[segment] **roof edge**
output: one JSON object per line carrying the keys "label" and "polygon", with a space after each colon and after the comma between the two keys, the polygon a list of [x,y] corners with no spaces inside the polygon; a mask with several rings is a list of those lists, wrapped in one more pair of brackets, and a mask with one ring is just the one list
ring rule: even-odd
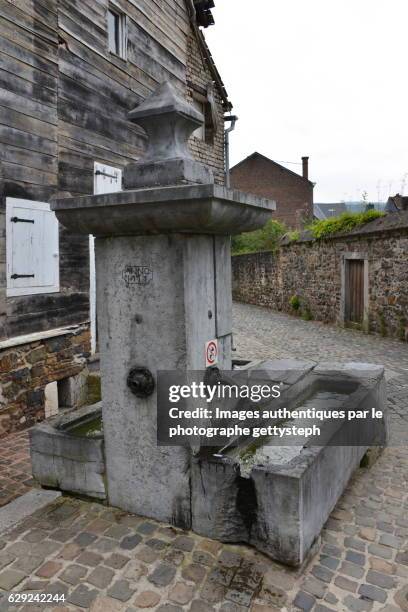
{"label": "roof edge", "polygon": [[229,99],[227,91],[220,74],[217,68],[206,40],[204,34],[200,28],[198,23],[196,9],[194,0],[186,0],[187,8],[191,24],[204,60],[211,74],[221,97],[225,112],[232,111],[233,105]]}
{"label": "roof edge", "polygon": [[231,166],[230,172],[232,173],[234,169],[238,168],[240,166],[251,159],[257,157],[259,157],[287,172],[302,180],[307,182],[314,188],[315,183],[309,179],[307,179],[300,174],[293,171],[279,163],[256,151],[245,158],[232,167]]}

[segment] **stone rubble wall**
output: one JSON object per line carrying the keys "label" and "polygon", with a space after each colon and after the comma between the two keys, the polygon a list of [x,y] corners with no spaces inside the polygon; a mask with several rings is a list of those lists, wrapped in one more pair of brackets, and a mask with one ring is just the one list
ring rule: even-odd
{"label": "stone rubble wall", "polygon": [[7,348],[0,351],[0,438],[10,433],[27,428],[44,419],[45,415],[45,387],[48,383],[61,380],[79,374],[84,368],[90,353],[90,333],[88,325],[83,325],[62,336],[53,337]]}
{"label": "stone rubble wall", "polygon": [[[375,234],[357,234],[316,241],[311,240],[282,245],[276,254],[265,252],[232,256],[233,296],[236,301],[268,307],[272,309],[329,323],[341,324],[341,261],[343,253],[367,253],[369,276],[369,332],[407,340],[408,328],[408,228],[399,229]],[[291,296],[299,296],[301,304],[301,313],[294,311],[290,303]]]}

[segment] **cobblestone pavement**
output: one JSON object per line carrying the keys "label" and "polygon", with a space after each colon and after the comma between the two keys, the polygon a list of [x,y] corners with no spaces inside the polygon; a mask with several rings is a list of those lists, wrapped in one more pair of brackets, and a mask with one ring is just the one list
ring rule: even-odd
{"label": "cobblestone pavement", "polygon": [[[254,307],[237,305],[235,309],[235,343],[240,357],[303,357],[321,359],[363,360],[386,363],[389,382],[390,407],[393,415],[392,430],[400,432],[400,444],[388,448],[372,468],[359,470],[350,483],[323,530],[321,547],[303,570],[291,570],[269,560],[261,554],[245,546],[226,546],[177,529],[96,504],[64,497],[42,512],[32,516],[0,542],[0,591],[29,591],[66,594],[66,603],[50,607],[55,610],[91,610],[95,612],[154,610],[162,612],[204,612],[215,610],[225,612],[274,612],[278,610],[349,611],[397,612],[408,609],[408,452],[406,441],[406,400],[408,385],[408,363],[407,347],[397,342],[302,321]],[[20,610],[42,610],[42,606],[28,605]],[[3,599],[0,609],[8,609]]]}
{"label": "cobblestone pavement", "polygon": [[29,453],[28,431],[24,431],[16,434],[12,434],[0,440],[0,508],[11,501],[29,491],[34,484],[31,475],[31,465]]}
{"label": "cobblestone pavement", "polygon": [[340,328],[318,322],[306,321],[264,308],[243,304],[234,304],[234,343],[237,357],[251,359],[268,358],[292,358],[309,359],[313,361],[358,361],[385,365],[388,388],[389,407],[391,422],[391,443],[407,447],[408,441],[408,345],[398,340],[369,335],[353,330]]}

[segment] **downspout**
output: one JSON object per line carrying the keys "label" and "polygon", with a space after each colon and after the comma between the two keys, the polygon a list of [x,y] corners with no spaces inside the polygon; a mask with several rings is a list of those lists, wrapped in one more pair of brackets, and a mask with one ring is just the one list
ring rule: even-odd
{"label": "downspout", "polygon": [[232,122],[229,128],[225,129],[224,134],[224,141],[225,163],[225,184],[227,188],[230,188],[230,161],[229,148],[230,150],[229,143],[229,135],[235,128],[236,122],[238,121],[238,117],[234,115],[224,116],[224,122]]}

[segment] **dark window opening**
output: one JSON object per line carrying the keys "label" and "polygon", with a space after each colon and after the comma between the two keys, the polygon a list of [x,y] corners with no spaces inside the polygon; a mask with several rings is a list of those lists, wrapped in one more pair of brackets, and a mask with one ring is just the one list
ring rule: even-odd
{"label": "dark window opening", "polygon": [[204,97],[200,96],[194,97],[192,103],[197,110],[202,113],[204,117],[204,121],[203,125],[198,128],[193,132],[193,136],[199,140],[212,145],[214,141],[214,133],[215,131],[213,121],[213,116],[212,112],[211,105]]}
{"label": "dark window opening", "polygon": [[108,44],[109,52],[125,59],[126,53],[126,19],[125,15],[109,7],[107,16],[108,30]]}

